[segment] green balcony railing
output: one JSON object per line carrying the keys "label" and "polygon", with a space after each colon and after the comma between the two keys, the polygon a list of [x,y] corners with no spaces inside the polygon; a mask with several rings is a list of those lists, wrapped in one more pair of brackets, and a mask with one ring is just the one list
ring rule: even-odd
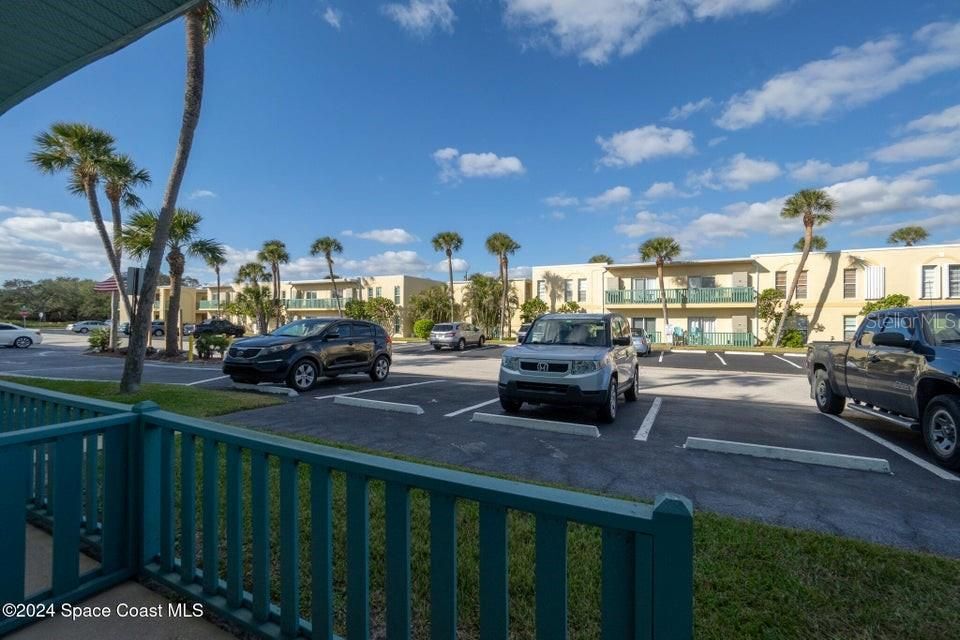
{"label": "green balcony railing", "polygon": [[[720,287],[716,288],[680,289],[666,289],[664,293],[667,305],[747,303],[751,303],[755,300],[756,292],[752,287]],[[661,304],[661,297],[659,289],[638,290],[624,289],[606,290],[606,304],[611,305],[636,304]]]}
{"label": "green balcony railing", "polygon": [[[217,300],[200,300],[197,304],[198,310],[217,310],[218,306]],[[220,309],[229,302],[225,300],[220,303]]]}
{"label": "green balcony railing", "polygon": [[753,334],[749,332],[701,332],[685,331],[679,343],[691,346],[726,346],[749,347],[756,346],[756,340]]}
{"label": "green balcony railing", "polygon": [[[334,310],[338,308],[336,299],[332,298],[291,298],[283,301],[287,309],[311,309]],[[341,306],[345,304],[345,300],[341,298]]]}
{"label": "green balcony railing", "polygon": [[[346,640],[369,640],[374,616],[386,638],[408,638],[425,596],[414,591],[414,571],[427,571],[431,636],[444,639],[457,637],[460,598],[479,608],[480,638],[510,638],[511,578],[532,586],[537,639],[566,638],[570,598],[568,534],[572,526],[595,530],[602,551],[599,572],[601,596],[596,604],[601,640],[692,638],[693,556],[692,507],[679,496],[659,496],[653,505],[540,486],[344,450],[164,412],[148,401],[132,407],[91,401],[0,381],[0,542],[5,566],[0,575],[0,601],[49,605],[79,601],[137,575],[156,581],[248,633],[271,638],[334,638],[335,618],[344,613]],[[52,586],[38,593],[25,593],[26,557],[25,527],[36,504],[41,504],[52,530]],[[512,520],[528,517],[534,525],[535,566],[510,566]],[[467,557],[482,557],[476,583],[458,582],[459,563]],[[92,552],[84,537],[90,533],[100,565],[82,574],[78,569],[80,555]],[[459,510],[479,512],[477,532],[460,531]],[[414,566],[414,541],[429,539],[427,567]],[[0,618],[0,636],[31,622],[28,618]],[[429,519],[412,518],[415,499],[429,501]],[[374,535],[384,539],[384,554],[370,553]],[[335,532],[346,529],[344,550],[334,546]],[[310,608],[304,611],[301,594],[310,589]],[[373,584],[371,572],[385,573],[383,584]],[[384,610],[371,617],[373,603]]]}

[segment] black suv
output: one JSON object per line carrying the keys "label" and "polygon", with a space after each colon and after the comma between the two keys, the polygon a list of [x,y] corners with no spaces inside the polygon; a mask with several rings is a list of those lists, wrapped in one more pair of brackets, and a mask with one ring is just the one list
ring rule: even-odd
{"label": "black suv", "polygon": [[367,373],[373,381],[380,382],[387,378],[392,359],[392,340],[383,328],[373,322],[333,318],[313,318],[288,323],[269,334],[235,341],[230,347],[224,359],[223,372],[239,383],[284,382],[297,391],[306,391],[316,383],[319,377],[332,378],[345,373]]}
{"label": "black suv", "polygon": [[198,336],[206,334],[212,335],[217,334],[229,335],[236,337],[242,337],[245,332],[244,327],[223,319],[210,319],[196,325],[193,330],[193,335]]}

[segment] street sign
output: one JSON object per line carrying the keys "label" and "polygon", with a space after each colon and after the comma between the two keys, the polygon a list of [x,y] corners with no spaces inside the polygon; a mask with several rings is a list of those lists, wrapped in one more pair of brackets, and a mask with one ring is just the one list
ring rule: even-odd
{"label": "street sign", "polygon": [[30,314],[30,312],[26,310],[21,310],[19,313],[20,316],[24,319],[26,319]]}

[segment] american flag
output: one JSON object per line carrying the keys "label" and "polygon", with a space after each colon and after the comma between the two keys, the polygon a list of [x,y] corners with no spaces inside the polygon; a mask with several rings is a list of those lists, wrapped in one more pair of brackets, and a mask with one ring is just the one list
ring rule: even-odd
{"label": "american flag", "polygon": [[115,278],[112,276],[105,280],[97,283],[94,285],[94,292],[104,292],[106,293],[119,292],[120,290],[116,282]]}

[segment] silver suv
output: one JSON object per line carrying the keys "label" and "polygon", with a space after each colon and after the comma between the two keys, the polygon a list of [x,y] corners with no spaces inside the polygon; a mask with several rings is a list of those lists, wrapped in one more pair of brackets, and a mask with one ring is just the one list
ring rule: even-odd
{"label": "silver suv", "polygon": [[464,322],[447,323],[435,324],[431,330],[429,341],[436,351],[446,346],[462,351],[469,345],[484,346],[485,337],[480,329],[474,325]]}
{"label": "silver suv", "polygon": [[619,314],[577,314],[550,314],[542,316],[533,323],[522,344],[508,349],[502,355],[498,388],[500,403],[506,412],[517,412],[524,402],[580,406],[595,406],[600,421],[610,423],[616,418],[618,397],[622,392],[628,402],[638,400],[639,382],[637,354],[632,341],[629,323]]}

